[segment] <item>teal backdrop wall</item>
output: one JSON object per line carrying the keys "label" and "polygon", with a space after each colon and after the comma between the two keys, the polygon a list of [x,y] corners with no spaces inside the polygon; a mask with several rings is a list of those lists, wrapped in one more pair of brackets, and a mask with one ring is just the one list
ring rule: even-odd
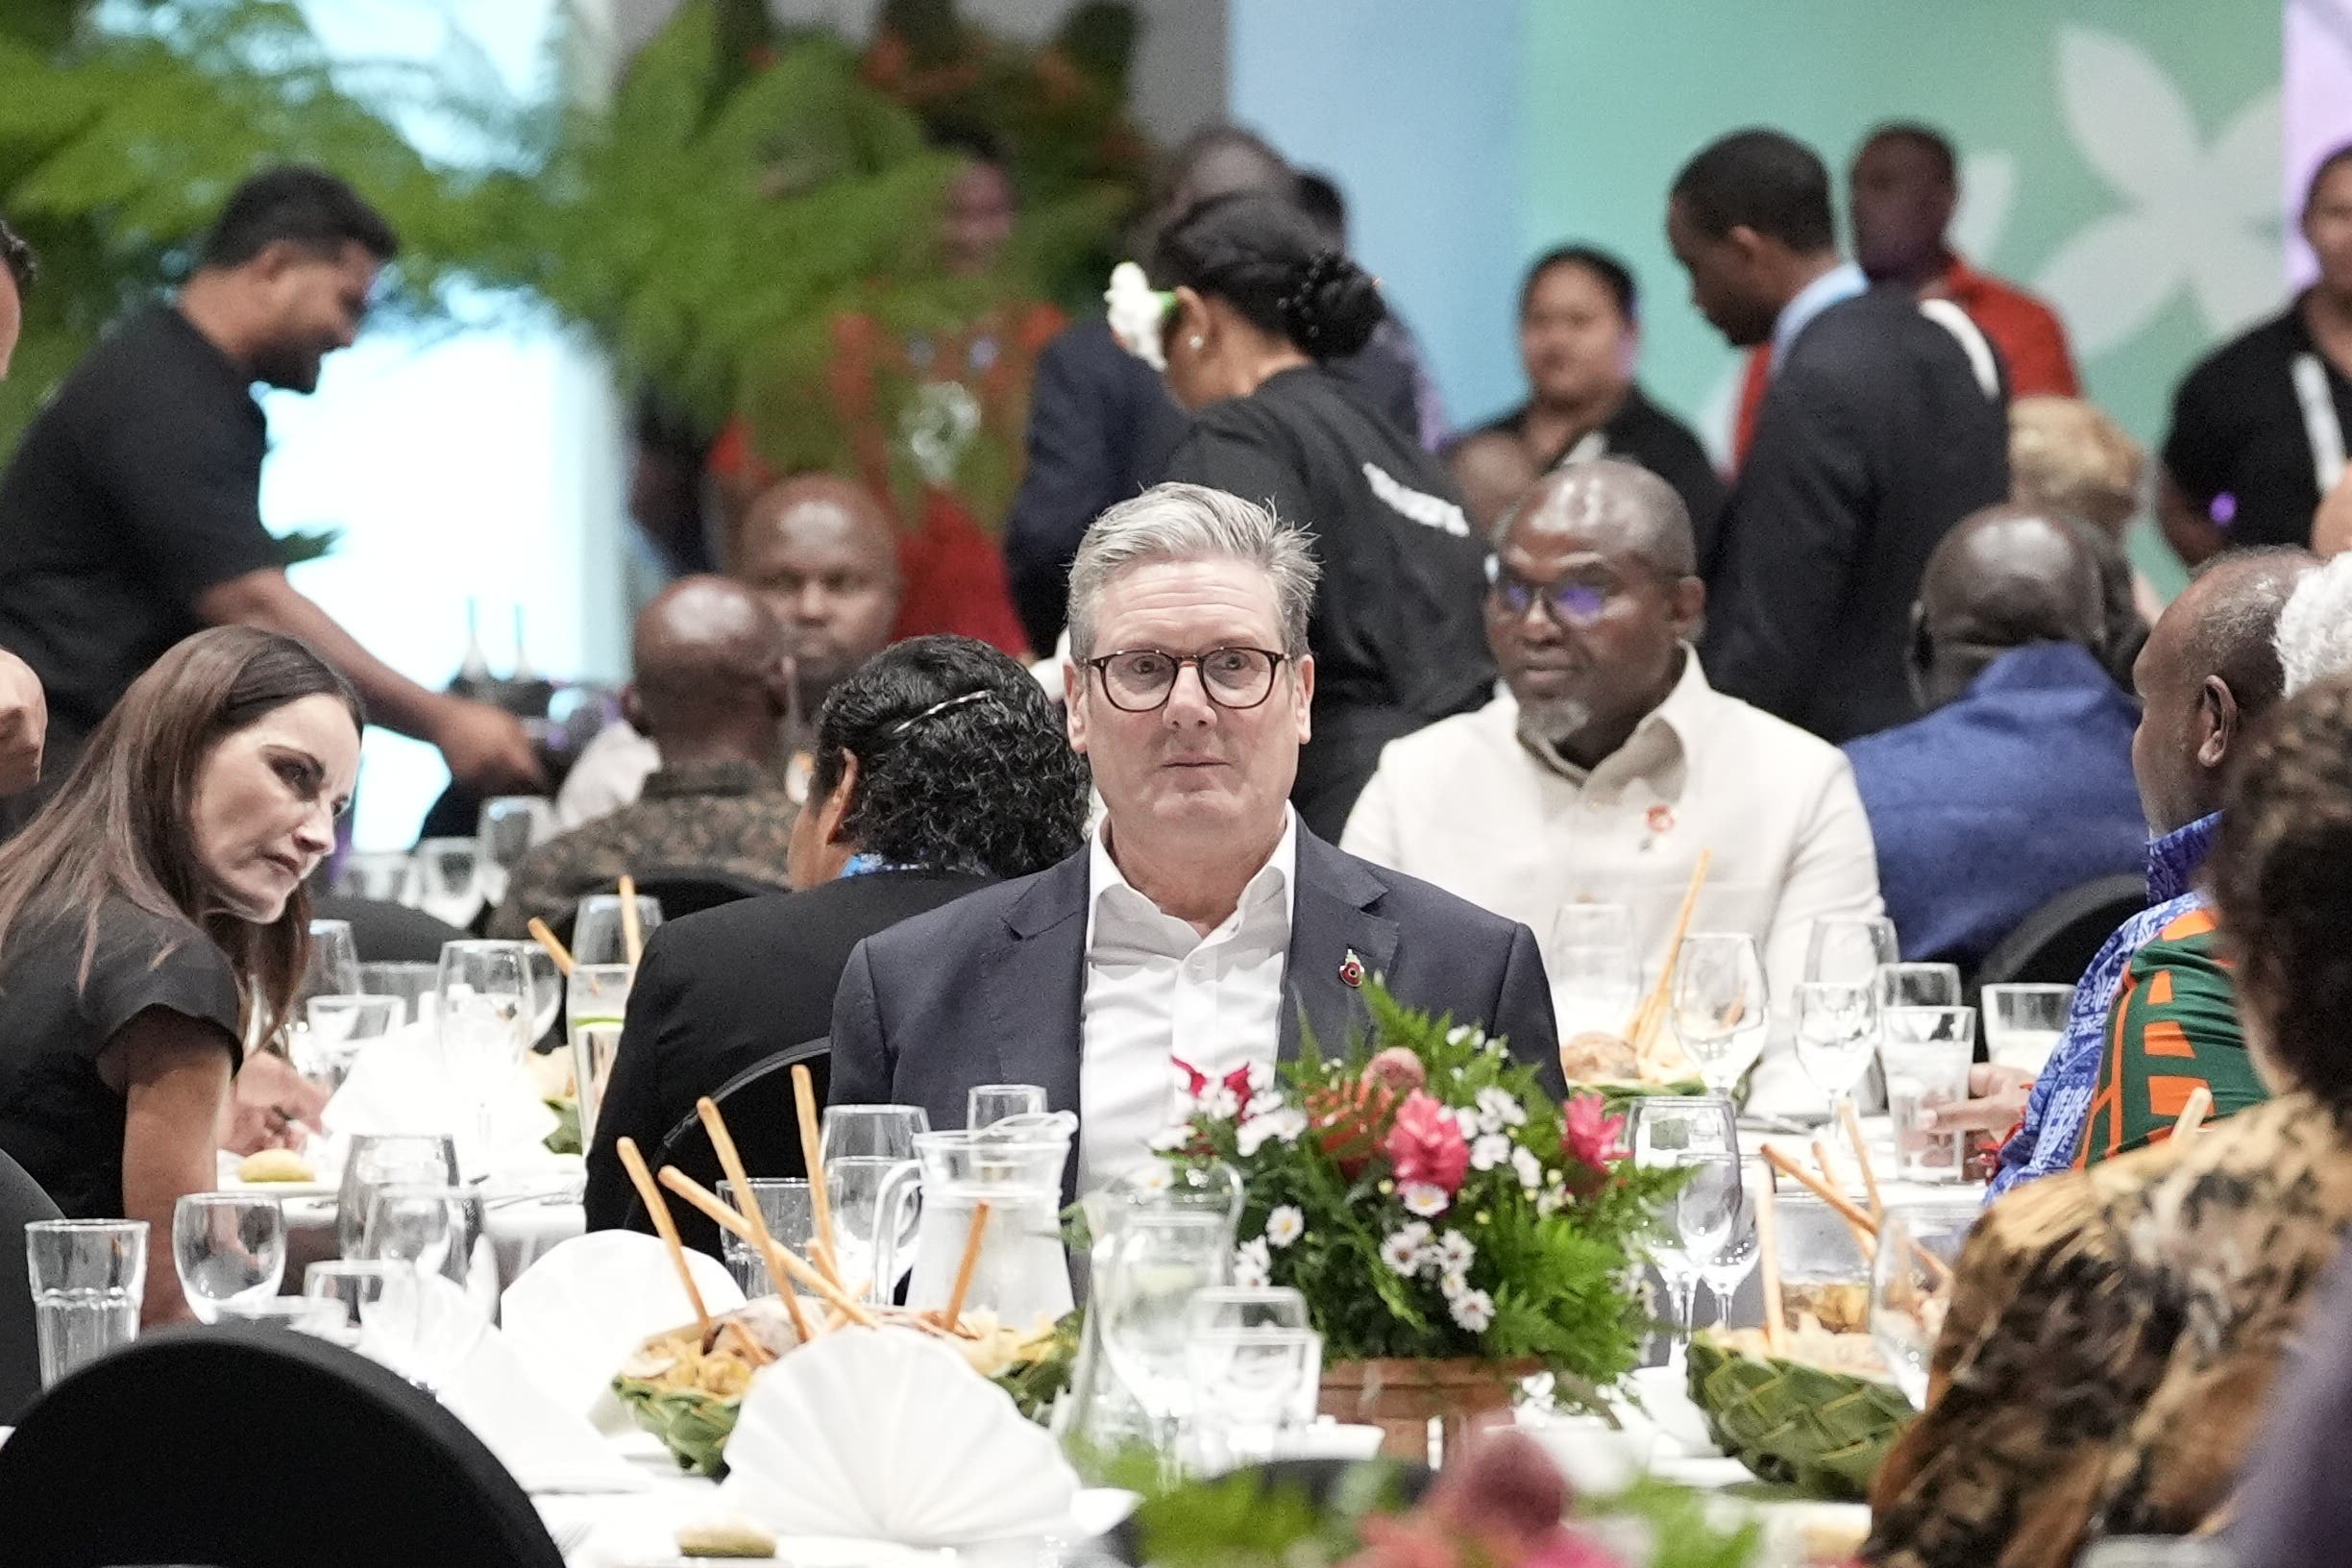
{"label": "teal backdrop wall", "polygon": [[2046,294],[2068,320],[2090,393],[2144,442],[2160,440],[2171,386],[2198,354],[2285,299],[2281,148],[2282,9],[2279,0],[1975,0],[1962,7],[1885,0],[1235,0],[1231,12],[1232,111],[1304,162],[1332,170],[1355,205],[1357,247],[1427,344],[1458,421],[1504,407],[1520,394],[1511,323],[1518,268],[1546,246],[1575,237],[1620,252],[1645,289],[1645,382],[1713,435],[1729,400],[1733,356],[1692,309],[1662,235],[1665,192],[1678,164],[1712,136],[1747,124],[1774,124],[1814,144],[1839,175],[1867,128],[1891,116],[1922,117],[1948,131],[1963,152],[1965,198],[1957,233],[1972,258]]}

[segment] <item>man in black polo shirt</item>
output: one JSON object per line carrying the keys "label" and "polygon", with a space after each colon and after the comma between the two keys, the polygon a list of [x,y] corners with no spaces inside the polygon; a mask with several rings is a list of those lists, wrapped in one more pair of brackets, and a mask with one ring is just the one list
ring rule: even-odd
{"label": "man in black polo shirt", "polygon": [[317,170],[289,166],[255,176],[232,195],[175,304],[156,304],[132,316],[76,368],[29,428],[0,484],[0,643],[29,662],[48,693],[50,778],[59,777],[121,693],[168,647],[207,625],[240,624],[302,638],[356,684],[376,721],[436,745],[458,778],[487,790],[540,782],[540,769],[520,721],[498,709],[424,689],[379,661],[290,583],[257,507],[267,427],[250,383],[311,392],[325,355],[353,342],[378,272],[398,247],[384,220],[342,183]]}
{"label": "man in black polo shirt", "polygon": [[2314,544],[2314,519],[2325,495],[2345,488],[2347,432],[2352,430],[2352,143],[2323,158],[2308,186],[2300,226],[2319,268],[2315,282],[2277,316],[2219,348],[2192,370],[2175,394],[2170,431],[2162,451],[2165,478],[2158,512],[2168,539],[2183,559],[2193,565],[2227,548]]}

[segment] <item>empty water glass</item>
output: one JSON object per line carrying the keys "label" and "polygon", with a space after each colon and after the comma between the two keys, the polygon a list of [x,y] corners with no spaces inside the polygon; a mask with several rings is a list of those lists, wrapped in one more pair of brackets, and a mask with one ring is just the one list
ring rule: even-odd
{"label": "empty water glass", "polygon": [[455,1186],[460,1174],[453,1138],[437,1134],[378,1134],[355,1136],[348,1150],[338,1193],[336,1222],[338,1251],[344,1259],[359,1258],[364,1241],[365,1226],[378,1191],[392,1186]]}
{"label": "empty water glass", "polygon": [[2075,988],[2060,984],[1993,984],[1981,988],[1979,1007],[1988,1059],[1992,1064],[2037,1076],[2044,1070],[2066,1028]]}
{"label": "empty water glass", "polygon": [[1871,1064],[1877,1027],[1873,987],[1869,981],[1808,981],[1797,986],[1795,1048],[1799,1066],[1830,1101],[1833,1113],[1839,1101],[1848,1100]]}
{"label": "empty water glass", "polygon": [[1634,948],[1631,911],[1624,904],[1579,902],[1565,905],[1555,916],[1544,954],[1561,1041],[1590,1031],[1623,1037],[1638,1004],[1640,967]]}
{"label": "empty water glass", "polygon": [[566,1017],[582,1146],[592,1145],[597,1118],[610,1077],[624,1029],[627,1001],[634,975],[633,968],[625,964],[576,964],[564,989]]}
{"label": "empty water glass", "polygon": [[[1196,1335],[1218,1332],[1278,1330],[1304,1332],[1311,1327],[1308,1306],[1303,1293],[1290,1287],[1222,1286],[1204,1288],[1194,1294],[1188,1309],[1188,1331]],[[1291,1414],[1298,1425],[1311,1423],[1315,1415],[1315,1402],[1319,1386],[1319,1375],[1310,1380],[1300,1407]]]}
{"label": "empty water glass", "polygon": [[1180,1470],[1183,1423],[1194,1408],[1197,1391],[1190,1375],[1188,1320],[1190,1297],[1201,1288],[1225,1283],[1231,1267],[1231,1232],[1216,1212],[1143,1211],[1129,1215],[1099,1252],[1091,1310],[1100,1316],[1102,1347],[1121,1384],[1134,1395],[1151,1420],[1164,1473],[1171,1478]]}
{"label": "empty water glass", "polygon": [[530,848],[555,835],[557,828],[553,802],[543,796],[496,796],[484,802],[478,818],[477,839],[479,848],[484,896],[493,904],[502,901],[510,875]]}
{"label": "empty water glass", "polygon": [[1843,917],[1815,920],[1809,935],[1803,979],[1819,981],[1869,981],[1881,967],[1899,961],[1898,934],[1892,920],[1881,917]]}
{"label": "empty water glass", "polygon": [[436,1037],[450,1080],[471,1094],[477,1107],[477,1129],[485,1164],[493,1156],[493,1108],[515,1082],[532,1036],[529,1032],[537,1011],[529,965],[518,943],[461,940],[444,944],[437,986]]}
{"label": "empty water glass", "polygon": [[354,1258],[311,1262],[305,1274],[304,1295],[311,1301],[331,1306],[340,1316],[339,1332],[333,1336],[344,1345],[371,1355],[367,1335],[371,1317],[380,1326],[387,1311],[387,1293],[410,1292],[406,1307],[413,1311],[413,1283],[408,1270],[397,1262]]}
{"label": "empty water glass", "polygon": [[467,929],[482,906],[484,897],[479,878],[480,857],[478,844],[475,839],[443,838],[423,840],[413,853],[417,869],[417,907],[453,927]]}
{"label": "empty water glass", "polygon": [[403,1002],[403,1023],[424,1022],[432,1017],[434,992],[437,983],[438,964],[423,962],[363,962],[360,966],[360,993],[396,997]]}
{"label": "empty water glass", "polygon": [[173,1255],[183,1291],[192,1311],[204,1323],[215,1322],[232,1304],[278,1295],[286,1262],[286,1232],[278,1198],[244,1190],[183,1194],[174,1206]]}
{"label": "empty water glass", "polygon": [[1754,1198],[1756,1187],[1770,1181],[1770,1174],[1761,1164],[1743,1163],[1740,1207],[1727,1240],[1712,1262],[1702,1266],[1698,1273],[1715,1307],[1715,1325],[1719,1328],[1729,1327],[1734,1299],[1741,1285],[1756,1266],[1759,1255]]}
{"label": "empty water glass", "polygon": [[404,1004],[399,997],[359,994],[340,995],[314,995],[305,1005],[307,1030],[296,1062],[305,1077],[331,1090],[340,1088],[357,1052],[368,1042],[390,1033],[399,1023]]}
{"label": "empty water glass", "polygon": [[1725,1097],[1649,1096],[1635,1099],[1629,1108],[1627,1138],[1638,1168],[1668,1168],[1688,1172],[1681,1187],[1661,1204],[1651,1228],[1651,1257],[1670,1289],[1674,1303],[1675,1355],[1681,1355],[1693,1329],[1695,1296],[1702,1270],[1720,1256],[1740,1217],[1742,1186],[1734,1106]]}
{"label": "empty water glass", "polygon": [[393,1186],[379,1190],[370,1213],[361,1249],[363,1258],[405,1266],[416,1282],[417,1300],[411,1340],[393,1349],[396,1363],[429,1386],[439,1386],[464,1359],[496,1316],[501,1284],[482,1196],[478,1188],[441,1186]]}
{"label": "empty water glass", "polygon": [[298,995],[298,1001],[324,994],[350,995],[361,992],[358,956],[352,928],[348,920],[317,919],[308,923],[309,947],[305,975]]}
{"label": "empty water glass", "polygon": [[534,939],[507,943],[518,953],[531,984],[533,1010],[529,1024],[528,1042],[534,1046],[544,1042],[566,1009],[566,977],[551,951]]}
{"label": "empty water glass", "polygon": [[44,1388],[104,1354],[135,1341],[146,1277],[148,1226],[144,1221],[99,1219],[59,1219],[28,1222],[25,1227],[29,1285],[34,1301],[39,1379]]}
{"label": "empty water glass", "polygon": [[1871,1273],[1869,1330],[1898,1386],[1916,1409],[1925,1409],[1931,1357],[1948,1306],[1950,1268],[1983,1207],[1972,1198],[1889,1205],[1880,1223]]}
{"label": "empty water glass", "polygon": [[417,865],[411,851],[353,851],[344,855],[335,865],[328,884],[331,894],[336,897],[408,905],[416,898]]}
{"label": "empty water glass", "polygon": [[1670,1014],[1677,1038],[1712,1094],[1730,1094],[1763,1050],[1769,1019],[1767,982],[1754,938],[1743,933],[1695,933],[1685,937],[1676,952]]}
{"label": "empty water glass", "polygon": [[[578,900],[570,949],[576,964],[630,964],[619,894],[591,894]],[[641,939],[648,937],[664,920],[661,906],[656,898],[639,894],[635,899]]]}
{"label": "empty water glass", "polygon": [[1923,1129],[1918,1120],[1923,1110],[1965,1100],[1974,1049],[1975,1010],[1962,1007],[1893,1007],[1882,1012],[1879,1056],[1887,1085],[1899,1175],[1907,1181],[1954,1182],[1962,1175],[1965,1134]]}
{"label": "empty water glass", "polygon": [[1012,1116],[1043,1114],[1047,1109],[1046,1091],[1037,1085],[993,1084],[974,1087],[968,1091],[968,1129],[989,1126]]}
{"label": "empty water glass", "polygon": [[1187,1372],[1194,1397],[1188,1448],[1193,1469],[1208,1474],[1271,1458],[1285,1451],[1286,1438],[1311,1424],[1319,1394],[1322,1338],[1312,1330],[1267,1325],[1201,1324],[1196,1317],[1189,1323],[1186,1348]]}
{"label": "empty water glass", "polygon": [[[755,1178],[748,1184],[771,1237],[796,1254],[804,1254],[815,1228],[811,1182],[801,1178]],[[747,1299],[779,1293],[762,1256],[749,1243],[728,1232],[723,1237],[723,1262]],[[731,1203],[739,1197],[730,1182],[722,1194]]]}

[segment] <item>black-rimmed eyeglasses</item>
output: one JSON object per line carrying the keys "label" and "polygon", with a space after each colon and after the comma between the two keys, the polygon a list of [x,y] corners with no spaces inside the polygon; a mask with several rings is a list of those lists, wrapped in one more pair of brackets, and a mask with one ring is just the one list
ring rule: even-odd
{"label": "black-rimmed eyeglasses", "polygon": [[1226,647],[1188,656],[1153,649],[1124,649],[1084,661],[1095,674],[1110,703],[1121,711],[1136,713],[1157,711],[1168,701],[1183,668],[1195,667],[1204,695],[1216,706],[1230,710],[1247,710],[1262,704],[1270,697],[1276,674],[1287,655],[1271,650],[1247,647]]}

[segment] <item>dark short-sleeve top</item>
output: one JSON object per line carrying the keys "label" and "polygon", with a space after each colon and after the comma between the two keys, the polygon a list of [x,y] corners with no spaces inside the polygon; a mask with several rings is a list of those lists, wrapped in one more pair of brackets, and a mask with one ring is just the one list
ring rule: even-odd
{"label": "dark short-sleeve top", "polygon": [[30,425],[0,483],[0,644],[24,658],[42,681],[49,708],[51,754],[66,762],[131,683],[167,649],[203,626],[194,602],[205,589],[282,561],[258,514],[258,487],[266,438],[264,416],[250,392],[250,378],[172,306],[159,304],[135,314],[86,356]]}
{"label": "dark short-sleeve top", "polygon": [[2232,547],[2274,545],[2308,546],[2320,494],[2307,415],[2295,384],[2295,361],[2308,357],[2325,386],[2324,408],[2331,410],[2338,432],[2352,432],[2352,382],[2314,344],[2298,299],[2283,312],[2217,349],[2191,371],[2176,392],[2162,460],[2189,502],[2219,524]]}
{"label": "dark short-sleeve top", "polygon": [[29,1171],[68,1217],[118,1217],[123,1213],[122,1163],[127,1099],[100,1077],[97,1060],[119,1030],[151,1007],[165,1009],[212,1027],[233,1068],[241,1064],[239,989],[227,956],[200,928],[184,919],[154,915],[117,897],[101,905],[96,946],[86,984],[80,976],[86,927],[79,912],[34,921],[12,932],[0,956],[0,1147]]}

